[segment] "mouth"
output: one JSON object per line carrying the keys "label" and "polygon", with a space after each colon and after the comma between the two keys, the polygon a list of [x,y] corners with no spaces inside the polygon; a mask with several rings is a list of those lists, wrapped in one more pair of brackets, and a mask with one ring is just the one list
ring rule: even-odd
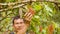
{"label": "mouth", "polygon": [[18,30],[21,30],[22,28],[23,27],[19,27]]}

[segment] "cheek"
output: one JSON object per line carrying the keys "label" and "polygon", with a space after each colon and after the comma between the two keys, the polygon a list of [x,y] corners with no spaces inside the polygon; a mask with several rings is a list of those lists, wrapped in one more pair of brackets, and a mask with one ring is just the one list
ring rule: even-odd
{"label": "cheek", "polygon": [[21,27],[24,28],[27,26],[25,24],[21,24]]}
{"label": "cheek", "polygon": [[27,25],[24,25],[24,28],[27,28]]}
{"label": "cheek", "polygon": [[26,25],[23,23],[19,25],[24,26]]}
{"label": "cheek", "polygon": [[14,28],[17,29],[18,27],[18,25],[14,25]]}

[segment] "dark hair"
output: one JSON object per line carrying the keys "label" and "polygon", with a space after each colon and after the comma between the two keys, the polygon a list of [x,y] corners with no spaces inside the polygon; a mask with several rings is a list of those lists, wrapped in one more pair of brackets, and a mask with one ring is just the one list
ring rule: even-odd
{"label": "dark hair", "polygon": [[16,16],[13,18],[13,21],[12,21],[14,25],[14,20],[18,19],[20,19],[20,16]]}

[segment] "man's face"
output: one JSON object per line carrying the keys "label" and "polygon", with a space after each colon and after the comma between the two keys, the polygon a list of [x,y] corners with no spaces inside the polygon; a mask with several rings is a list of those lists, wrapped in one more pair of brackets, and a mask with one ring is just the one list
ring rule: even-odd
{"label": "man's face", "polygon": [[27,28],[25,23],[24,23],[23,19],[16,19],[15,18],[14,23],[13,25],[16,31],[26,29]]}

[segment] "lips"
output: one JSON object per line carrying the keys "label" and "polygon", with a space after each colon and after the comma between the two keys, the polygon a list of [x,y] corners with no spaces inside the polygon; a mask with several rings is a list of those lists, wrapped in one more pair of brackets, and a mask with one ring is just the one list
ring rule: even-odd
{"label": "lips", "polygon": [[19,27],[18,26],[18,30],[20,30],[24,28],[23,26]]}
{"label": "lips", "polygon": [[19,27],[18,30],[22,29],[22,27]]}

